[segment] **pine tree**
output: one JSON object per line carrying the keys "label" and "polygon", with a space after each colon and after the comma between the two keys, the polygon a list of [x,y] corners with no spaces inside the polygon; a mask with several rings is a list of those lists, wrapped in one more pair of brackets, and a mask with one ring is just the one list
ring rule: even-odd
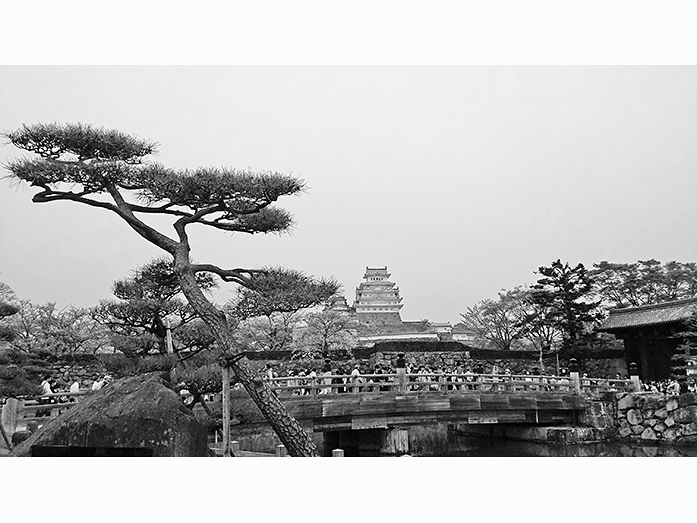
{"label": "pine tree", "polygon": [[[235,339],[236,322],[207,298],[196,277],[203,273],[217,275],[223,282],[236,284],[263,293],[273,292],[290,279],[317,284],[297,271],[236,268],[223,268],[213,264],[192,262],[188,227],[201,225],[221,231],[252,234],[279,233],[289,230],[294,220],[288,212],[273,205],[280,197],[300,194],[306,186],[301,179],[275,172],[257,172],[224,167],[202,167],[191,170],[178,170],[148,161],[148,157],[156,152],[156,144],[113,130],[107,130],[82,124],[34,124],[4,135],[12,144],[35,155],[9,162],[6,166],[15,179],[26,182],[38,190],[31,200],[36,203],[69,201],[108,211],[118,216],[138,235],[167,253],[171,258],[179,287],[194,311],[208,326],[225,358],[225,365],[231,368],[273,428],[291,455],[317,455],[317,449],[311,439],[296,420],[291,417],[283,404],[244,359],[245,349]],[[171,219],[173,229],[168,232],[155,228],[147,218],[154,216]],[[339,287],[335,281],[322,281],[333,294]]]}
{"label": "pine tree", "polygon": [[564,348],[569,349],[584,333],[586,324],[595,322],[599,319],[598,302],[590,301],[589,297],[592,290],[592,280],[582,263],[572,268],[567,262],[563,263],[558,259],[548,267],[540,267],[539,272],[542,276],[532,288],[532,300],[545,311],[545,320],[555,326],[562,332]]}

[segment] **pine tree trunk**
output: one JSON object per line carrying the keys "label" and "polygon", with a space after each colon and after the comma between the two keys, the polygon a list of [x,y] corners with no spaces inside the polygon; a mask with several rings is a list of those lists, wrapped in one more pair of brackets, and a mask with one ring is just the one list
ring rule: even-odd
{"label": "pine tree trunk", "polygon": [[[255,373],[244,359],[230,362],[230,367],[273,429],[291,456],[319,456],[317,449],[309,435],[302,427],[288,412],[284,405],[264,381]],[[181,264],[177,261],[177,266],[180,285],[183,293],[194,310],[210,329],[226,357],[230,358],[239,353],[239,349],[235,344],[232,337],[232,332],[225,315],[208,300],[196,283],[195,276],[187,269],[188,259]]]}

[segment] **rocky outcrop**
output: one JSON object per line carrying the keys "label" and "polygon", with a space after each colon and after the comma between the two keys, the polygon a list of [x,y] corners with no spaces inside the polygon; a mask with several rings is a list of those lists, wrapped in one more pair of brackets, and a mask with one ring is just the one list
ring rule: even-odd
{"label": "rocky outcrop", "polygon": [[15,448],[13,456],[31,456],[31,446],[60,446],[102,448],[129,448],[152,449],[152,456],[208,456],[207,430],[183,404],[178,395],[155,373],[124,378],[114,382],[97,392],[85,396],[78,404],[52,420]]}

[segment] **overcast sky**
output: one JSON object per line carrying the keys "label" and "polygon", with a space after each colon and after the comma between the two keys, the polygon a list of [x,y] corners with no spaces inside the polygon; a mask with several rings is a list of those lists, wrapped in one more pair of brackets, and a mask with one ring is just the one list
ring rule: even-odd
{"label": "overcast sky", "polygon": [[[402,319],[456,322],[468,306],[517,285],[534,283],[536,269],[557,259],[589,266],[602,260],[632,262],[641,259],[697,261],[694,232],[697,221],[697,67],[578,66],[542,67],[503,66],[355,67],[5,67],[0,67],[0,129],[7,131],[36,122],[83,122],[123,131],[161,143],[156,160],[173,167],[230,166],[291,173],[307,181],[308,193],[279,202],[293,213],[297,222],[292,235],[250,236],[197,229],[192,239],[194,259],[237,268],[280,264],[320,276],[335,276],[342,284],[351,303],[366,266],[388,266],[403,298]],[[108,212],[71,203],[31,204],[32,189],[0,179],[0,278],[22,298],[88,307],[111,295],[111,283],[160,253]],[[9,145],[1,145],[0,163],[24,153]],[[227,289],[215,295],[219,303],[232,296]]]}

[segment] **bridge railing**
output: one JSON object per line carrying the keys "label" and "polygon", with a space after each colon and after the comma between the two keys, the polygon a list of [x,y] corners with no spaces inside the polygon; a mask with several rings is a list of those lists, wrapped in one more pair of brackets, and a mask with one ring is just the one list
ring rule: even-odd
{"label": "bridge railing", "polygon": [[[467,373],[463,374],[443,373],[418,373],[408,375],[405,388],[407,392],[430,391],[453,392],[524,392],[528,391],[570,393],[574,393],[574,384],[572,378],[568,376],[540,375],[481,374]],[[268,383],[275,392],[282,396],[349,393],[358,394],[398,391],[399,386],[396,374],[363,374],[357,377],[345,374],[333,374],[314,377],[298,376],[279,377],[267,379]],[[580,392],[591,394],[612,391],[631,390],[632,384],[630,380],[621,380],[585,377],[580,379]]]}
{"label": "bridge railing", "polygon": [[31,421],[35,421],[39,427],[64,411],[76,405],[80,398],[92,391],[86,390],[76,392],[60,392],[33,397],[19,399],[11,398],[6,399],[0,414],[0,418],[6,431],[10,433],[23,428]]}
{"label": "bridge railing", "polygon": [[591,393],[629,391],[633,391],[633,385],[631,380],[619,379],[613,379],[595,378],[583,377],[579,379],[582,392]]}

